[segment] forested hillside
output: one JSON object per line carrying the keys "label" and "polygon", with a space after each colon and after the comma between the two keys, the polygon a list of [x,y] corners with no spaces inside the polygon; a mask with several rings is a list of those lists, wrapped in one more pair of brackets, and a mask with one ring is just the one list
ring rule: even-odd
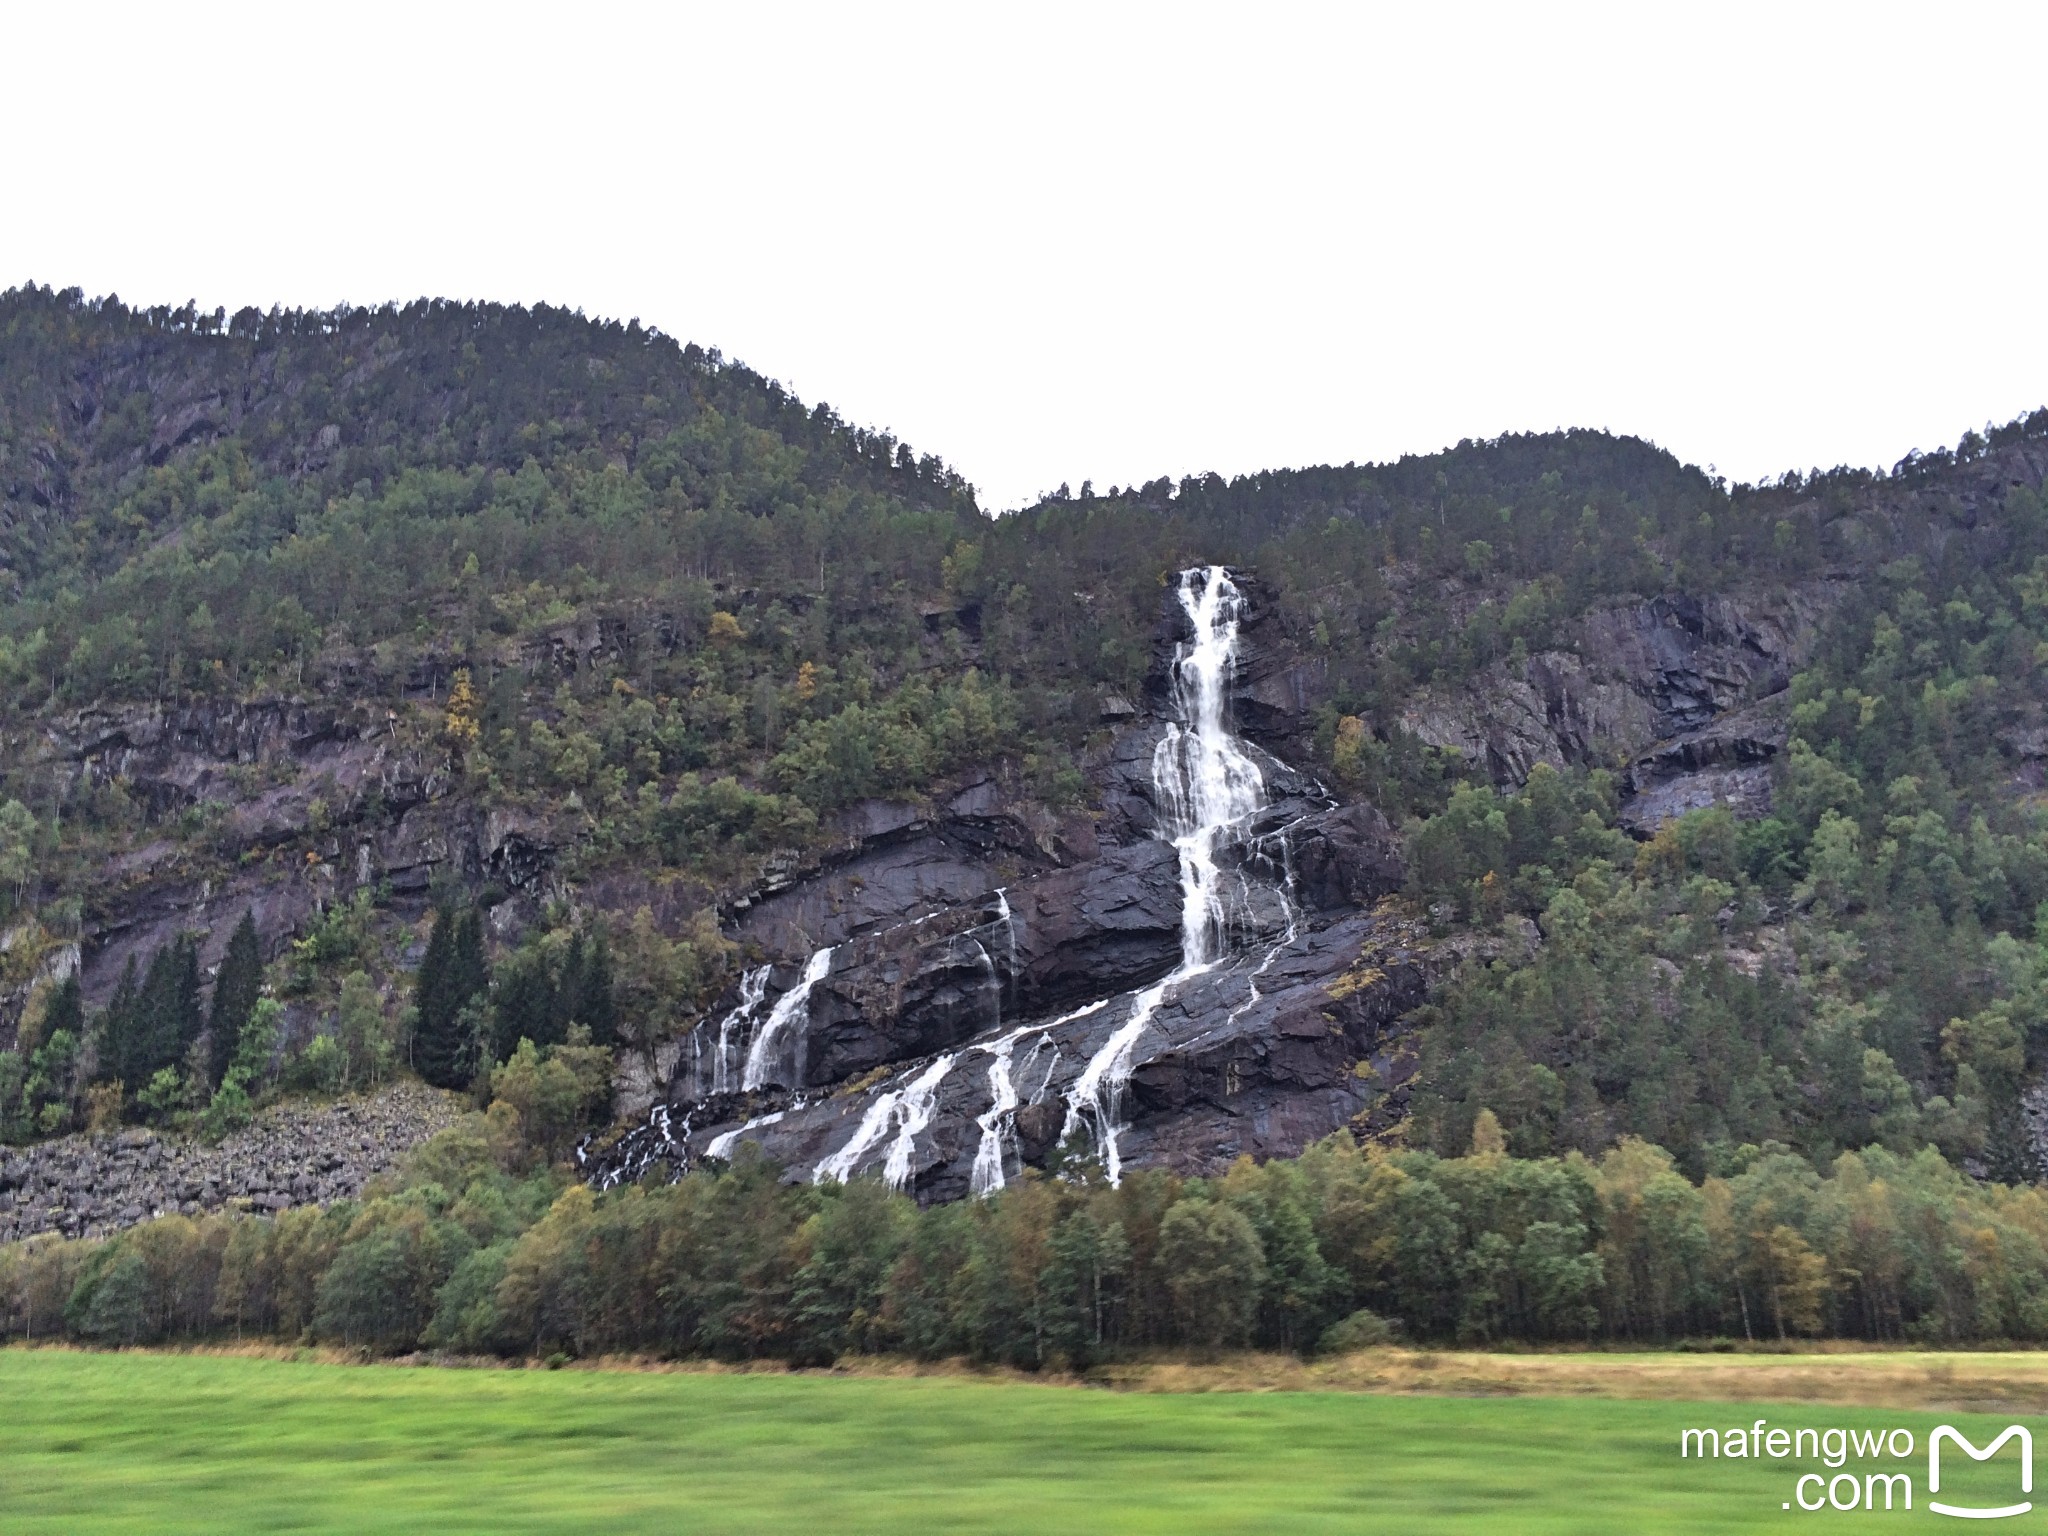
{"label": "forested hillside", "polygon": [[[1074,491],[996,518],[940,460],[847,424],[716,353],[562,311],[466,305],[208,316],[28,287],[0,299],[0,1132],[15,1143],[132,1120],[221,1132],[263,1098],[420,1076],[488,1099],[491,1071],[531,1040],[592,1127],[672,1101],[707,1031],[745,1010],[748,975],[789,994],[805,961],[901,924],[1064,876],[1146,880],[1129,768],[1168,715],[1174,572],[1224,564],[1252,595],[1233,717],[1306,814],[1326,791],[1357,816],[1312,828],[1350,861],[1313,898],[1331,959],[1307,1008],[1340,1028],[1311,1123],[1266,1049],[1133,1079],[1149,1158],[1188,1174],[1300,1148],[1338,1122],[1356,1139],[1464,1157],[1483,1109],[1523,1159],[1657,1142],[1692,1181],[1875,1147],[1904,1160],[1930,1144],[1974,1177],[2033,1181],[2047,1131],[2048,833],[2039,799],[2048,758],[2048,410],[1881,472],[1837,469],[1733,488],[1639,440],[1583,431],[1484,440],[1398,461]],[[963,1040],[913,1020],[896,1044],[797,1094],[858,1092]],[[1024,974],[1013,935],[999,1008],[1080,1001]],[[1029,1161],[1085,1178],[1087,1161],[1047,1129]],[[1120,949],[1119,987],[1165,975],[1172,957]],[[1241,1083],[1256,1079],[1264,1108],[1224,1136]],[[732,1098],[733,1121],[783,1109]]]}

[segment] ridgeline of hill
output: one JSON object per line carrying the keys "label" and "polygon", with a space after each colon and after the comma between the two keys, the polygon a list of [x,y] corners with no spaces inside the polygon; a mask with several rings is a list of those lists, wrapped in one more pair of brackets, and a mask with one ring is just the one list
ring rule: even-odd
{"label": "ridgeline of hill", "polygon": [[[1929,1145],[1976,1177],[2030,1182],[2048,1150],[2048,835],[2038,799],[2048,776],[2048,410],[1882,472],[1840,469],[1733,488],[1639,440],[1583,431],[1501,437],[1398,461],[1083,490],[991,519],[956,472],[696,346],[557,310],[457,304],[209,316],[26,287],[0,299],[0,1133],[16,1143],[125,1120],[226,1130],[279,1090],[373,1085],[406,1070],[482,1091],[524,1038],[572,1083],[537,1138],[559,1153],[586,1127],[674,1101],[705,1022],[735,1015],[753,967],[786,992],[811,952],[1039,881],[1150,902],[1132,768],[1168,712],[1172,572],[1225,563],[1250,593],[1234,720],[1248,742],[1335,794],[1290,869],[1335,957],[1292,983],[1333,1034],[1312,1059],[1249,1039],[1228,1062],[1177,1058],[1133,1079],[1144,1158],[1187,1175],[1295,1151],[1331,1130],[1455,1157],[1493,1134],[1518,1159],[1655,1141],[1694,1184],[1876,1147],[1902,1159]],[[926,1197],[960,1194],[972,1120],[945,1109],[911,1181]],[[874,1058],[893,1070],[955,1040],[901,1006]],[[1077,1167],[1049,1129],[1023,1135],[1030,1162]],[[1133,986],[1173,959],[1125,955]],[[877,1075],[798,1086],[864,1093]]]}

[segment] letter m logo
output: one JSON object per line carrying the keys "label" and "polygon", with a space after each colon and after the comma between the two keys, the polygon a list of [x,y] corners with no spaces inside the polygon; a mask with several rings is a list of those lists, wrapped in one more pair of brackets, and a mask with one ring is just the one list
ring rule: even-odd
{"label": "letter m logo", "polygon": [[[1979,1449],[1950,1425],[1940,1425],[1933,1430],[1928,1441],[1928,1487],[1931,1494],[1940,1491],[1940,1461],[1942,1441],[1948,1440],[1975,1462],[1988,1460],[2009,1441],[2017,1438],[2020,1444],[2020,1488],[2023,1493],[2031,1494],[2032,1478],[2032,1445],[2030,1432],[2020,1425],[2011,1425],[1986,1447]],[[2031,1501],[1996,1507],[1954,1506],[1931,1500],[1928,1508],[1941,1515],[1985,1519],[2020,1515],[2031,1511]]]}

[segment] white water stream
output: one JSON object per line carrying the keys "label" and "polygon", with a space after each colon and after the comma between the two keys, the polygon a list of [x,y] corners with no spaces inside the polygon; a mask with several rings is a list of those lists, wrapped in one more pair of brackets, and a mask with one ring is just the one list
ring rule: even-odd
{"label": "white water stream", "polygon": [[753,1092],[774,1080],[772,1074],[784,1065],[782,1041],[786,1035],[794,1035],[790,1065],[792,1069],[787,1086],[793,1089],[802,1087],[804,1034],[809,1024],[808,1006],[813,987],[829,973],[834,948],[827,946],[811,956],[799,982],[780,997],[755,1036],[747,1054],[741,1088]]}
{"label": "white water stream", "polygon": [[742,1126],[715,1136],[706,1148],[704,1155],[708,1158],[730,1158],[732,1150],[738,1139],[745,1132],[783,1120],[786,1111],[778,1110],[748,1120]]}
{"label": "white water stream", "polygon": [[[992,1106],[976,1119],[980,1138],[970,1180],[970,1192],[978,1198],[1006,1187],[1005,1142],[1014,1128],[1014,1115],[1021,1102],[1012,1067],[1015,1046],[1022,1037],[1033,1034],[1039,1035],[1023,1065],[1027,1073],[1041,1052],[1050,1052],[1055,1059],[1059,1053],[1049,1031],[1100,1011],[1109,1004],[1104,998],[1055,1019],[1050,1024],[1028,1026],[974,1048],[991,1053],[992,1059],[988,1077]],[[1050,1061],[1031,1102],[1037,1102],[1049,1083],[1052,1066]]]}
{"label": "white water stream", "polygon": [[922,1073],[908,1083],[877,1096],[866,1109],[853,1137],[837,1152],[820,1162],[813,1171],[813,1184],[833,1180],[845,1183],[893,1127],[896,1134],[885,1162],[884,1179],[893,1188],[904,1189],[910,1181],[916,1136],[926,1128],[934,1113],[938,1088],[956,1058],[949,1052],[936,1058]]}
{"label": "white water stream", "polygon": [[746,971],[741,979],[739,1002],[719,1023],[711,1092],[721,1094],[733,1092],[736,1087],[733,1068],[763,1001],[773,966],[763,965]]}
{"label": "white water stream", "polygon": [[1242,596],[1221,565],[1182,571],[1178,596],[1195,638],[1179,648],[1172,670],[1172,695],[1180,721],[1169,726],[1154,752],[1152,775],[1161,832],[1177,850],[1183,896],[1181,964],[1169,975],[1137,995],[1127,1021],[1108,1037],[1069,1089],[1062,1139],[1085,1128],[1112,1184],[1121,1182],[1122,1099],[1134,1068],[1137,1045],[1168,994],[1181,984],[1214,968],[1226,952],[1229,918],[1218,854],[1265,803],[1264,777],[1226,723],[1227,690],[1235,665]]}

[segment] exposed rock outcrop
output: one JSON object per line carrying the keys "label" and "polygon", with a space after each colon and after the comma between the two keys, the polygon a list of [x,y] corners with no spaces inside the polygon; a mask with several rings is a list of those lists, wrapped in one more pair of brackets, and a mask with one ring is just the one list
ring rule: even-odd
{"label": "exposed rock outcrop", "polygon": [[1840,592],[1838,584],[1824,581],[1756,597],[1667,595],[1589,613],[1575,625],[1570,648],[1541,652],[1518,664],[1500,661],[1455,693],[1424,693],[1403,712],[1402,726],[1431,745],[1456,751],[1501,785],[1519,785],[1537,763],[1624,770],[1624,791],[1639,798],[1624,820],[1643,833],[1684,810],[1724,801],[1746,816],[1768,811],[1768,761],[1783,747],[1784,731],[1775,714],[1746,707],[1779,694],[1806,659]]}
{"label": "exposed rock outcrop", "polygon": [[1623,825],[1639,835],[1647,836],[1664,822],[1692,810],[1723,804],[1742,820],[1768,815],[1772,807],[1773,761],[1785,748],[1789,734],[1781,696],[1724,715],[1707,725],[1658,744],[1632,762],[1622,782],[1629,795],[1619,815]]}
{"label": "exposed rock outcrop", "polygon": [[[1190,949],[1189,851],[1174,840],[1188,815],[1163,768],[1190,703],[1156,687],[1147,694],[1172,716],[1128,724],[1094,764],[1104,803],[1092,836],[1046,837],[999,813],[968,822],[958,802],[936,816],[867,808],[859,845],[741,908],[736,927],[758,941],[781,939],[783,963],[752,973],[674,1056],[664,1102],[640,1129],[591,1164],[600,1182],[624,1166],[729,1154],[737,1137],[760,1143],[798,1179],[824,1167],[840,1177],[877,1160],[922,1198],[949,1199],[1076,1149],[1077,1105],[1117,1041],[1136,1031],[1114,1104],[1125,1158],[1195,1171],[1219,1168],[1241,1152],[1279,1156],[1372,1113],[1403,1080],[1382,1061],[1401,1017],[1423,999],[1435,962],[1414,923],[1383,901],[1404,879],[1398,834],[1374,808],[1336,805],[1315,781],[1247,741],[1209,770],[1256,774],[1260,791],[1214,849],[1213,916],[1227,928],[1220,951]],[[1170,621],[1161,626],[1162,667],[1175,666],[1194,638]]]}
{"label": "exposed rock outcrop", "polygon": [[[536,903],[549,887],[556,849],[569,834],[550,817],[487,809],[456,793],[445,748],[425,738],[420,723],[365,704],[315,705],[300,699],[273,698],[242,703],[203,700],[171,708],[147,704],[84,710],[45,725],[24,760],[41,791],[61,800],[90,787],[118,786],[154,826],[176,816],[199,816],[207,828],[205,838],[146,834],[105,868],[78,935],[87,1004],[102,1005],[131,957],[140,964],[181,932],[201,934],[203,967],[214,967],[243,912],[251,913],[268,957],[307,930],[323,908],[361,888],[377,886],[402,914],[418,914],[438,877]],[[11,1031],[18,1011],[0,1001],[0,1041]]]}

